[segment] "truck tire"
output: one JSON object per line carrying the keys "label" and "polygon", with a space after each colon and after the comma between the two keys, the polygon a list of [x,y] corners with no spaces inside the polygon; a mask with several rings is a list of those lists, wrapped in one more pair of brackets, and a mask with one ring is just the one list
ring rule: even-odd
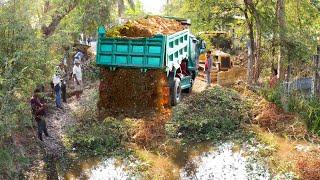
{"label": "truck tire", "polygon": [[174,78],[174,80],[172,84],[171,91],[171,105],[173,106],[177,105],[180,101],[181,97],[181,88],[180,79],[178,78]]}

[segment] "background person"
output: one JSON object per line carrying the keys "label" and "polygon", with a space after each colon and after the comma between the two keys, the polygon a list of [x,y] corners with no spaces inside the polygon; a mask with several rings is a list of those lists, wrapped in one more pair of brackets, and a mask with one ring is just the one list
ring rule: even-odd
{"label": "background person", "polygon": [[75,64],[73,68],[73,75],[75,91],[75,94],[78,100],[80,100],[80,94],[82,91],[83,84],[82,79],[82,72],[80,64],[80,60],[78,59],[76,59],[75,62]]}
{"label": "background person", "polygon": [[213,58],[211,54],[211,51],[208,51],[206,55],[205,69],[207,80],[207,86],[211,86],[211,76],[212,64]]}
{"label": "background person", "polygon": [[59,73],[57,70],[56,73],[54,75],[52,80],[54,88],[55,93],[55,97],[56,107],[62,109],[61,94],[61,80],[59,74]]}

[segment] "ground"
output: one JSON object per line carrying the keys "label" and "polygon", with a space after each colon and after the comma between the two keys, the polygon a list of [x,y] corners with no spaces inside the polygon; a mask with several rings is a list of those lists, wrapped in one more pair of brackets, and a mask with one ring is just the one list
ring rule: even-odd
{"label": "ground", "polygon": [[[273,174],[279,174],[287,178],[286,172],[292,173],[298,175],[304,179],[313,179],[320,176],[318,171],[320,159],[319,155],[320,149],[319,142],[319,138],[307,132],[306,128],[297,115],[293,114],[287,114],[252,91],[243,84],[239,83],[238,85],[231,87],[238,92],[245,101],[252,105],[252,110],[254,116],[252,120],[243,124],[245,132],[254,133],[260,143],[264,144],[263,148],[259,149],[260,155],[269,166]],[[78,102],[73,98],[68,99],[68,103],[64,104],[64,110],[52,108],[47,117],[48,129],[53,138],[45,138],[43,143],[37,142],[42,149],[38,154],[38,158],[34,161],[33,165],[29,170],[26,176],[31,179],[42,179],[48,177],[56,177],[63,171],[68,173],[63,177],[70,179],[81,176],[82,171],[97,165],[96,159],[93,163],[80,164],[72,168],[74,170],[61,170],[61,167],[56,165],[55,160],[65,161],[63,160],[79,163],[74,157],[78,156],[72,152],[73,148],[68,143],[68,139],[70,128],[80,123],[83,117],[79,117],[79,111],[85,113],[94,109],[92,99],[92,95],[96,93],[99,85],[97,81],[93,83],[87,84],[82,95],[82,99]],[[146,177],[157,177],[161,179],[168,177],[174,179],[178,179],[179,164],[184,163],[186,157],[193,157],[202,152],[210,146],[206,143],[199,145],[190,146],[187,154],[178,144],[181,142],[167,141],[164,129],[173,112],[165,112],[162,117],[158,117],[154,120],[150,121],[145,121],[142,119],[134,119],[135,131],[129,143],[124,146],[134,152],[134,155],[147,162],[148,166],[147,170],[144,169]],[[193,93],[188,95],[184,94],[182,100],[182,104],[187,96],[190,98],[206,89],[206,83],[203,77],[198,77],[193,88]]]}

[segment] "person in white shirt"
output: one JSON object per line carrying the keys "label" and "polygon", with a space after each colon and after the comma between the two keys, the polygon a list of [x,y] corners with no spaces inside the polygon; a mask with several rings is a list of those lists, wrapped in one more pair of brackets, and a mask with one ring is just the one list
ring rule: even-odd
{"label": "person in white shirt", "polygon": [[75,64],[73,68],[73,75],[75,91],[75,94],[78,100],[80,99],[80,94],[82,91],[83,84],[82,79],[82,72],[80,64],[80,60],[76,59],[75,62]]}
{"label": "person in white shirt", "polygon": [[61,96],[61,80],[59,75],[58,72],[56,72],[53,77],[52,81],[54,86],[55,96],[56,107],[62,109]]}

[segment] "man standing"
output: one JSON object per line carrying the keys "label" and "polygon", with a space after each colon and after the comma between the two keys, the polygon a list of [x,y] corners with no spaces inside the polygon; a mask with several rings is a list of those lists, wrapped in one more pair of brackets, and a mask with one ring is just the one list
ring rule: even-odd
{"label": "man standing", "polygon": [[65,66],[63,62],[59,64],[59,74],[61,82],[61,90],[62,100],[65,104],[67,101],[66,89],[67,79],[67,75]]}
{"label": "man standing", "polygon": [[46,104],[42,104],[40,101],[39,95],[40,91],[41,90],[37,89],[34,92],[34,94],[31,99],[30,102],[32,110],[32,113],[37,123],[38,133],[38,137],[42,142],[43,140],[42,135],[42,131],[48,137],[50,137],[48,133],[45,120],[44,121],[43,117],[45,114]]}
{"label": "man standing", "polygon": [[211,51],[208,51],[206,56],[205,69],[206,74],[207,78],[207,85],[208,87],[211,86],[211,76],[212,62],[212,58]]}
{"label": "man standing", "polygon": [[52,80],[54,88],[55,93],[55,97],[56,107],[62,109],[61,96],[61,80],[59,75],[58,68],[56,72],[54,75]]}
{"label": "man standing", "polygon": [[79,99],[80,101],[80,94],[82,91],[83,82],[82,81],[82,72],[80,64],[80,60],[76,59],[75,62],[75,64],[73,68],[73,77],[74,81],[75,93],[78,101]]}

